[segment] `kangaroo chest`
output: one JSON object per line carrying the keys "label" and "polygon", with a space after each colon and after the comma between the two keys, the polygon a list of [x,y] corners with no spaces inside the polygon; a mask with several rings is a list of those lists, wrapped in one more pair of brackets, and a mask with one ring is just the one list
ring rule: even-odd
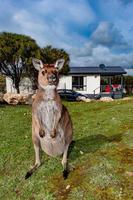
{"label": "kangaroo chest", "polygon": [[45,130],[45,135],[42,139],[41,137],[40,140],[41,147],[45,153],[46,153],[51,156],[61,155],[63,153],[65,144],[65,141],[63,129],[61,127],[59,123],[56,130],[56,136],[55,138],[51,138],[50,133],[51,130],[53,130],[56,118],[57,118],[57,115],[59,115],[60,110],[58,107],[58,106],[55,101],[51,100],[50,101],[44,102],[41,103],[38,109],[38,114],[39,120],[41,123],[42,128]]}
{"label": "kangaroo chest", "polygon": [[59,112],[60,112],[56,102],[53,100],[48,100],[46,101],[42,101],[39,106],[38,109],[38,117],[41,125],[45,127],[45,129],[50,130],[48,131],[52,130],[54,124],[57,116]]}

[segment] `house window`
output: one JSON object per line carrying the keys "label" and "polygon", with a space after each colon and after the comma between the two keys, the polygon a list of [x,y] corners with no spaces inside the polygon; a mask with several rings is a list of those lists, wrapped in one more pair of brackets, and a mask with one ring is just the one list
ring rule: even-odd
{"label": "house window", "polygon": [[117,91],[121,91],[122,89],[121,80],[121,76],[102,76],[101,79],[101,92],[110,92],[114,91],[113,92]]}
{"label": "house window", "polygon": [[86,80],[86,77],[80,76],[73,76],[72,79],[72,88],[73,90],[84,91],[86,90],[86,82],[85,84]]}

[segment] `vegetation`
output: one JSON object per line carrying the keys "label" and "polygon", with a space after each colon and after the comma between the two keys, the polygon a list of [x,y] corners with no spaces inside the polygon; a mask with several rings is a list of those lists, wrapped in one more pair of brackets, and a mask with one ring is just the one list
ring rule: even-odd
{"label": "vegetation", "polygon": [[119,100],[108,103],[99,102],[85,103],[65,103],[71,115],[74,129],[74,139],[75,143],[72,144],[69,153],[69,161],[70,173],[67,180],[63,180],[62,175],[61,157],[52,158],[43,153],[42,154],[42,158],[43,164],[29,179],[25,180],[24,177],[27,171],[34,161],[34,152],[31,137],[31,106],[0,106],[0,125],[1,129],[0,156],[0,199],[5,200],[9,199],[14,200],[18,199],[25,200],[76,200],[131,200],[132,198],[133,159],[133,140],[132,136],[133,128],[133,120],[132,116],[133,110],[133,99],[125,101]]}
{"label": "vegetation", "polygon": [[133,92],[133,76],[125,76],[124,79],[124,83],[127,94],[132,94]]}
{"label": "vegetation", "polygon": [[35,41],[36,40],[34,40],[28,36],[12,33],[7,33],[5,32],[0,34],[0,72],[5,75],[9,77],[13,80],[14,85],[18,93],[19,93],[19,85],[23,71],[24,73],[24,69],[25,71],[29,72],[29,66],[31,66],[31,57],[38,57],[39,55],[39,48]]}
{"label": "vegetation", "polygon": [[1,75],[0,76],[0,92],[5,92],[6,84],[5,76]]}
{"label": "vegetation", "polygon": [[59,73],[66,74],[67,74],[69,70],[69,60],[70,62],[69,55],[62,49],[53,48],[52,46],[47,46],[43,48],[42,49],[41,51],[42,55],[42,59],[44,63],[50,63],[48,64],[55,63],[57,59],[62,58],[66,59],[65,60],[65,63],[63,68],[61,72]]}
{"label": "vegetation", "polygon": [[15,87],[17,92],[19,93],[19,85],[22,75],[25,75],[31,78],[32,81],[35,82],[37,75],[37,73],[33,67],[32,62],[32,57],[35,57],[39,59],[41,58],[45,63],[54,63],[57,59],[62,58],[66,59],[65,60],[65,64],[62,73],[65,74],[69,71],[69,55],[62,49],[53,48],[52,46],[48,46],[41,49],[37,44],[35,40],[28,36],[20,34],[3,32],[4,33],[0,33],[0,72],[5,75],[11,78]]}

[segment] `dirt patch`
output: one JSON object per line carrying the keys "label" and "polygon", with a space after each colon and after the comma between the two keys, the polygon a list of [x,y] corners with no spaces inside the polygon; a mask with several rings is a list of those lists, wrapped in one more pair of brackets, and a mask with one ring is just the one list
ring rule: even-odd
{"label": "dirt patch", "polygon": [[131,149],[126,148],[122,150],[121,151],[122,156],[121,163],[123,164],[127,163],[128,164],[133,164],[133,150]]}
{"label": "dirt patch", "polygon": [[129,122],[131,123],[128,123],[121,125],[120,129],[123,131],[128,131],[126,130],[132,129],[133,131],[133,122]]}
{"label": "dirt patch", "polygon": [[53,177],[52,180],[53,187],[52,188],[52,192],[57,200],[65,200],[69,197],[68,196],[72,190],[76,187],[81,186],[83,181],[84,181],[86,175],[86,171],[88,167],[91,167],[87,165],[89,165],[89,160],[86,165],[86,162],[84,165],[75,167],[75,169],[74,170],[70,172],[68,179],[66,180],[63,179],[62,175]]}

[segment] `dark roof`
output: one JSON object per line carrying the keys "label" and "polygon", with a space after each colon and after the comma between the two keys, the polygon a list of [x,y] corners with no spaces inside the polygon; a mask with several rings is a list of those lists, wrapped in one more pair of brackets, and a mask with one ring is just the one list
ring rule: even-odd
{"label": "dark roof", "polygon": [[69,75],[70,74],[93,74],[108,75],[119,75],[128,73],[121,67],[117,66],[107,66],[103,68],[101,67],[70,67]]}

